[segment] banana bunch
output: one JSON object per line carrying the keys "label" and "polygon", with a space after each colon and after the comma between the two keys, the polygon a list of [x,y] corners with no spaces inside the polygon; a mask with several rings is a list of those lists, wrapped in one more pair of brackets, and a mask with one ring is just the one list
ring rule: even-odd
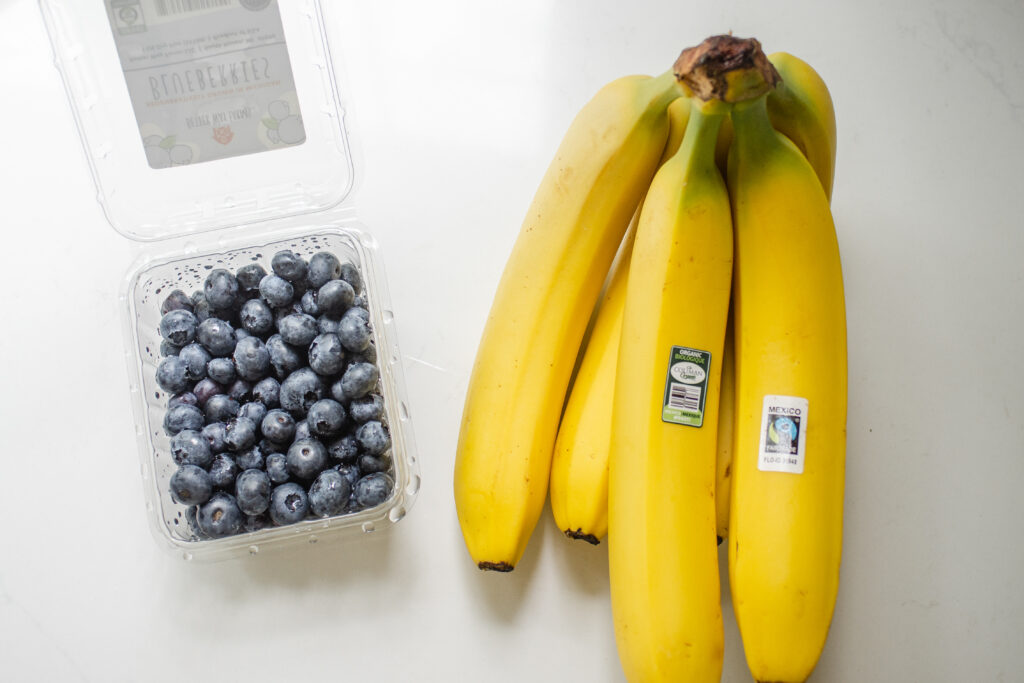
{"label": "banana bunch", "polygon": [[846,400],[845,312],[838,249],[829,206],[835,162],[835,118],[827,87],[810,66],[785,52],[765,57],[757,41],[717,36],[683,52],[672,70],[660,76],[619,78],[601,90],[574,120],[537,192],[498,287],[470,379],[455,465],[455,502],[467,549],[479,568],[510,572],[520,559],[549,492],[556,525],[568,536],[597,544],[607,533],[612,606],[620,661],[630,681],[716,681],[721,677],[723,645],[717,542],[727,536],[731,592],[749,666],[756,681],[806,681],[824,646],[837,591],[841,542]]}

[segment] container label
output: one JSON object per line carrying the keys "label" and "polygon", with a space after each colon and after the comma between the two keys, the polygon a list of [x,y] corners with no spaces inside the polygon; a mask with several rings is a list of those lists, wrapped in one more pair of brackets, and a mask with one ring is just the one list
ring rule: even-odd
{"label": "container label", "polygon": [[306,138],[277,0],[104,0],[148,164],[155,170],[300,145]]}
{"label": "container label", "polygon": [[802,474],[804,469],[806,435],[809,403],[807,399],[798,397],[774,395],[765,395],[763,402],[758,464],[758,470]]}
{"label": "container label", "polygon": [[710,373],[711,356],[709,352],[685,347],[673,346],[671,351],[666,380],[663,404],[662,421],[699,428],[703,422],[707,385]]}

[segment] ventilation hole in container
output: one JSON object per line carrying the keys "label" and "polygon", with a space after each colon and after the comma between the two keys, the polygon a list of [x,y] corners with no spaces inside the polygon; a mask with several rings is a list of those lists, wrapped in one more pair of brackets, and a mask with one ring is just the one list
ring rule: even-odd
{"label": "ventilation hole in container", "polygon": [[[177,517],[173,520],[173,524],[177,526],[178,524],[179,526],[179,520]],[[180,514],[179,515],[180,517]]]}
{"label": "ventilation hole in container", "polygon": [[371,522],[364,522],[361,527],[363,532],[368,533],[372,533],[375,529],[375,525]]}
{"label": "ventilation hole in container", "polygon": [[394,508],[389,512],[388,516],[391,522],[396,523],[405,517],[406,511],[403,506],[399,506]]}
{"label": "ventilation hole in container", "polygon": [[250,545],[248,548],[250,555],[254,555],[258,554],[260,548],[256,545]]}
{"label": "ventilation hole in container", "polygon": [[411,495],[417,493],[419,489],[421,484],[421,480],[419,475],[414,475],[406,487],[406,492]]}
{"label": "ventilation hole in container", "polygon": [[193,559],[193,555],[190,551],[185,551],[183,554],[183,559],[187,561],[191,561]]}
{"label": "ventilation hole in container", "polygon": [[130,386],[130,393],[134,394],[138,393],[139,389],[138,385],[132,384]]}
{"label": "ventilation hole in container", "polygon": [[404,402],[400,402],[399,407],[400,419],[403,421],[408,421],[410,418],[409,410]]}
{"label": "ventilation hole in container", "polygon": [[147,500],[146,504],[146,508],[148,512],[152,512],[154,508],[154,506],[152,502]]}
{"label": "ventilation hole in container", "polygon": [[399,361],[398,356],[397,354],[392,354],[391,358],[390,359],[390,363],[393,365],[397,365],[398,361]]}
{"label": "ventilation hole in container", "polygon": [[385,324],[391,324],[394,319],[394,315],[392,311],[388,310],[384,310],[381,312],[381,316]]}
{"label": "ventilation hole in container", "polygon": [[308,540],[309,544],[314,544],[318,542],[318,536],[314,535],[311,535]]}

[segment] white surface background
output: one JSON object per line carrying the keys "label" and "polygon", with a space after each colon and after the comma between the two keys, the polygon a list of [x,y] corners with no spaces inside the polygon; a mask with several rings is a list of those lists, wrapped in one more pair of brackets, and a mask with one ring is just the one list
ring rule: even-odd
{"label": "white surface background", "polygon": [[[190,565],[158,548],[146,526],[116,308],[117,287],[137,248],[112,230],[102,216],[37,8],[32,0],[0,0],[0,190],[4,247],[0,261],[0,517],[5,521],[0,557],[0,670],[5,681],[355,680],[366,681],[621,681],[609,609],[606,550],[564,540],[545,511],[521,565],[511,576],[479,573],[464,551],[452,503],[451,471],[464,389],[490,299],[528,203],[570,119],[600,85],[620,75],[667,69],[681,48],[723,30],[758,37],[768,51],[787,50],[814,64],[831,88],[838,116],[839,156],[833,205],[844,264],[849,326],[850,374],[846,524],[841,588],[831,635],[813,681],[1020,681],[1023,663],[1024,591],[1021,587],[1024,462],[1024,253],[1021,155],[1024,151],[1024,7],[1014,0],[827,3],[540,1],[511,3],[350,1],[344,53],[364,160],[358,212],[382,244],[403,352],[424,485],[412,513],[388,534],[212,565]],[[724,681],[749,681],[727,591],[723,594],[727,646]]]}

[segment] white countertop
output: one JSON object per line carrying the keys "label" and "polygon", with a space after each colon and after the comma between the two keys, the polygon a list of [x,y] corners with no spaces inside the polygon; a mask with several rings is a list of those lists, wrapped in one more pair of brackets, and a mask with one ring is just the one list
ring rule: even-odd
{"label": "white countertop", "polygon": [[[830,638],[812,682],[1014,681],[1022,671],[1024,484],[1024,170],[1024,5],[1011,0],[827,3],[540,1],[500,4],[447,0],[428,3],[350,2],[343,49],[364,164],[355,200],[361,218],[381,243],[392,293],[424,485],[409,516],[387,533],[208,565],[189,564],[157,547],[146,524],[116,302],[120,280],[140,248],[114,232],[103,218],[37,7],[31,0],[0,0],[0,88],[4,97],[0,173],[5,248],[0,259],[0,297],[6,317],[0,328],[0,515],[6,522],[0,566],[0,678],[11,681],[522,681],[621,681],[609,608],[606,549],[565,540],[545,511],[521,564],[511,575],[480,573],[464,550],[454,511],[451,476],[462,401],[476,345],[497,281],[533,192],[572,116],[602,84],[622,74],[664,71],[683,47],[728,29],[808,60],[829,83],[838,115],[839,151],[833,207],[844,265],[851,355],[843,576]],[[749,681],[727,591],[722,593],[726,635],[725,682]]]}

